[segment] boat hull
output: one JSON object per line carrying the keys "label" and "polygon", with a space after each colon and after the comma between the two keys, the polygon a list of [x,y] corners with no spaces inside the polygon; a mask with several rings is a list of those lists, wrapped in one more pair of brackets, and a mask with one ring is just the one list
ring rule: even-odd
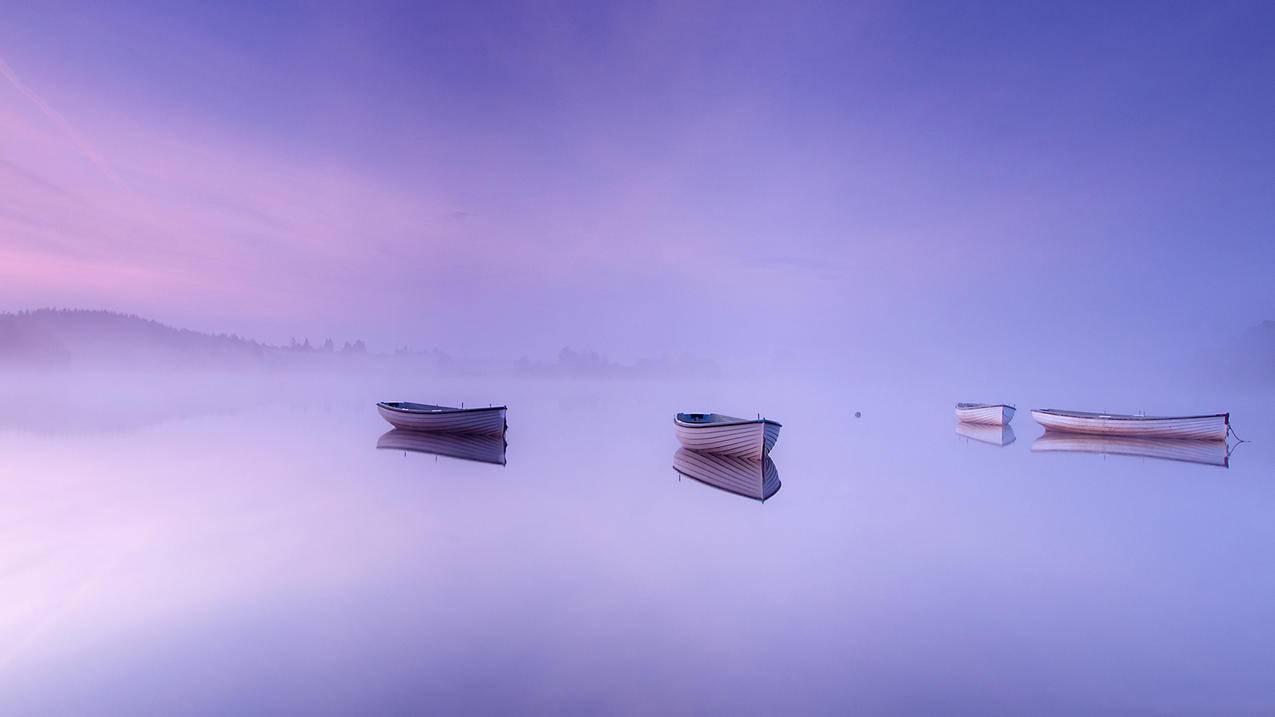
{"label": "boat hull", "polygon": [[1174,417],[1127,416],[1106,414],[1090,414],[1079,412],[1063,412],[1052,410],[1038,409],[1032,411],[1032,418],[1048,431],[1097,435],[1170,438],[1217,441],[1226,441],[1229,426],[1229,414]]}
{"label": "boat hull", "polygon": [[778,423],[762,419],[736,423],[688,425],[675,420],[675,435],[683,447],[695,451],[720,455],[733,456],[759,461],[769,454],[777,441],[780,428]]}
{"label": "boat hull", "polygon": [[764,501],[774,495],[781,486],[777,469],[769,457],[759,461],[732,456],[715,455],[681,448],[676,451],[673,458],[673,467],[679,473],[698,481],[725,491],[757,500]]}
{"label": "boat hull", "polygon": [[408,431],[482,434],[489,435],[503,435],[506,428],[506,411],[505,407],[466,409],[450,409],[433,412],[425,412],[395,409],[379,403],[377,409],[382,418],[395,428]]}
{"label": "boat hull", "polygon": [[408,451],[492,464],[505,465],[506,443],[503,436],[477,433],[451,433],[406,431],[399,429],[393,429],[380,436],[377,442],[377,449]]}
{"label": "boat hull", "polygon": [[1060,432],[1047,432],[1032,443],[1031,451],[1036,452],[1068,452],[1131,456],[1193,463],[1223,467],[1229,467],[1229,452],[1225,442],[1187,439],[1092,435]]}
{"label": "boat hull", "polygon": [[1015,414],[1015,408],[1005,405],[989,405],[969,406],[965,407],[958,405],[955,409],[955,415],[958,420],[964,423],[1003,426],[1009,424]]}

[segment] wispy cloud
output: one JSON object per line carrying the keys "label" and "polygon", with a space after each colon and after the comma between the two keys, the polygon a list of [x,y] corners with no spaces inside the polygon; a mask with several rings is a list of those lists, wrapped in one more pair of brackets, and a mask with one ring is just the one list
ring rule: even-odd
{"label": "wispy cloud", "polygon": [[759,258],[754,263],[766,266],[781,267],[814,274],[825,279],[836,279],[843,275],[846,270],[844,263],[838,260],[809,256],[783,255],[776,255]]}
{"label": "wispy cloud", "polygon": [[82,202],[83,200],[65,187],[48,180],[36,173],[5,159],[0,159],[0,169],[18,177],[29,183],[43,188],[64,198]]}
{"label": "wispy cloud", "polygon": [[19,78],[17,74],[2,56],[0,58],[0,74],[22,95],[36,106],[44,116],[52,122],[78,150],[86,158],[110,181],[118,187],[126,188],[125,184],[102,155],[90,145],[62,114],[57,111],[37,93]]}

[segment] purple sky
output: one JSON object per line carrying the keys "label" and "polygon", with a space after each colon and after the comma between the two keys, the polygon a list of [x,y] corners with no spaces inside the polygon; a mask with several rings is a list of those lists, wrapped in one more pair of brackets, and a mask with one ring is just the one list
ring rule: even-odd
{"label": "purple sky", "polygon": [[1275,313],[1275,42],[1275,5],[1268,3],[1029,4],[903,3],[496,4],[333,6],[159,2],[14,5],[0,24],[0,310],[51,305],[117,309],[183,326],[285,342],[290,336],[364,338],[380,350],[401,344],[496,356],[544,355],[568,344],[630,357],[686,348],[700,354],[756,348],[837,352],[875,340],[924,352],[946,337],[1069,339],[1138,335],[1173,342],[1179,334],[1224,337]]}

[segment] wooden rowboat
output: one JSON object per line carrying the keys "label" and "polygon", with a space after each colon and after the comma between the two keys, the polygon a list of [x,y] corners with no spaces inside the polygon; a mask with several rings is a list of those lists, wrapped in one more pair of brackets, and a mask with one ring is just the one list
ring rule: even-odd
{"label": "wooden rowboat", "polygon": [[674,453],[673,466],[678,473],[719,489],[764,502],[776,493],[781,486],[777,470],[772,460],[767,456],[762,462],[738,457],[717,455],[680,448]]}
{"label": "wooden rowboat", "polygon": [[1004,404],[957,403],[955,407],[956,418],[961,422],[977,424],[998,425],[1008,425],[1015,414],[1015,407]]}
{"label": "wooden rowboat", "polygon": [[1229,468],[1229,452],[1226,442],[1188,439],[1092,435],[1072,433],[1047,432],[1034,441],[1031,448],[1032,452],[1068,452],[1131,456],[1194,463]]}
{"label": "wooden rowboat", "polygon": [[1017,438],[1011,426],[958,422],[955,428],[956,433],[963,437],[989,444],[1004,447],[1014,442]]}
{"label": "wooden rowboat", "polygon": [[505,406],[477,408],[461,408],[403,402],[377,402],[377,409],[382,418],[398,429],[414,431],[503,435],[507,427]]}
{"label": "wooden rowboat", "polygon": [[682,446],[695,451],[734,456],[760,461],[770,452],[777,440],[781,424],[773,420],[761,418],[754,420],[738,418],[712,413],[678,413],[674,420],[675,434]]}
{"label": "wooden rowboat", "polygon": [[1226,440],[1229,428],[1229,413],[1188,416],[1146,416],[1096,413],[1050,409],[1033,409],[1031,413],[1033,418],[1048,431],[1055,431],[1101,435],[1133,436],[1222,441]]}
{"label": "wooden rowboat", "polygon": [[453,433],[404,431],[400,429],[393,429],[380,436],[377,442],[378,449],[407,451],[447,457],[463,460],[505,465],[506,443],[503,436],[477,433]]}

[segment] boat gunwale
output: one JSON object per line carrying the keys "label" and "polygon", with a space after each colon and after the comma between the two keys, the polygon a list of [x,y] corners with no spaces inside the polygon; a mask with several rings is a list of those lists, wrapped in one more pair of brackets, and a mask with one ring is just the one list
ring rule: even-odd
{"label": "boat gunwale", "polygon": [[1044,409],[1031,409],[1032,414],[1038,413],[1055,416],[1085,419],[1098,419],[1144,421],[1167,421],[1214,418],[1223,418],[1229,426],[1229,412],[1223,413],[1174,416],[1142,416],[1123,414],[1111,414],[1048,408]]}
{"label": "boat gunwale", "polygon": [[[782,424],[775,420],[766,418],[754,419],[742,419],[734,417],[725,417],[730,420],[701,423],[684,421],[680,418],[682,416],[695,414],[679,413],[675,415],[674,421],[675,425],[690,428],[698,428],[721,427],[735,426],[755,424],[769,424],[782,427]],[[698,414],[701,415],[722,415],[720,414]]]}
{"label": "boat gunwale", "polygon": [[[377,406],[384,409],[400,413],[418,415],[437,415],[453,413],[474,412],[484,411],[507,410],[507,406],[472,407],[458,407],[436,406],[432,409],[423,409],[401,408],[391,404],[396,403],[412,403],[410,402],[377,402]],[[414,404],[424,406],[429,404]]]}
{"label": "boat gunwale", "polygon": [[965,403],[959,402],[955,404],[956,410],[972,410],[986,408],[994,408],[999,407],[1012,409],[1016,411],[1016,407],[1012,405],[1003,403],[992,404],[982,403]]}

